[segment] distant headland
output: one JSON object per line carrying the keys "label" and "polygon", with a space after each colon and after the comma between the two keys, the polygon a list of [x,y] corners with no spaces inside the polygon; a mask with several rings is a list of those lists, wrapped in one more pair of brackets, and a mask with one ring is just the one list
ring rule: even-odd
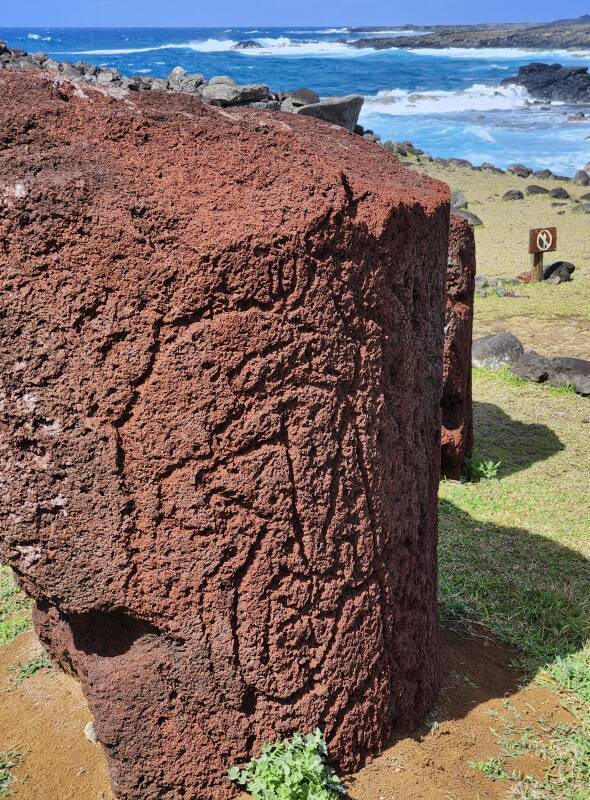
{"label": "distant headland", "polygon": [[396,31],[408,31],[408,35],[402,35],[375,37],[375,33],[391,31],[392,26],[386,27],[349,28],[347,32],[356,34],[365,32],[372,35],[365,38],[344,41],[351,46],[358,48],[386,49],[393,48],[514,48],[545,49],[569,49],[590,48],[590,15],[585,15],[576,19],[562,20],[546,23],[496,23],[476,25],[434,26],[405,25],[396,27]]}

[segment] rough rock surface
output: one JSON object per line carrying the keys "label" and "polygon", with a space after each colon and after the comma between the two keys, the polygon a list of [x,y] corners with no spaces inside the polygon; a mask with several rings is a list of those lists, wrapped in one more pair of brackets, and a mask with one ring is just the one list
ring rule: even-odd
{"label": "rough rock surface", "polygon": [[590,361],[571,357],[557,357],[550,359],[549,363],[548,378],[550,385],[554,387],[572,386],[578,394],[585,395],[590,395]]}
{"label": "rough rock surface", "polygon": [[464,458],[471,455],[473,441],[473,421],[471,375],[471,356],[476,259],[473,227],[462,217],[452,214],[450,224],[446,295],[446,311],[443,365],[442,428],[441,445],[441,468],[444,475],[451,479],[459,479]]}
{"label": "rough rock surface", "polygon": [[326,98],[317,103],[311,103],[294,109],[294,113],[301,115],[311,116],[340,126],[352,131],[355,129],[364,100],[363,96],[357,95],[348,95],[341,97],[334,97]]}
{"label": "rough rock surface", "polygon": [[516,336],[506,331],[488,334],[473,341],[472,348],[472,365],[479,367],[486,367],[492,369],[497,369],[503,366],[509,366],[517,361],[524,354],[524,348]]}
{"label": "rough rock surface", "polygon": [[394,718],[409,722],[421,717],[434,700],[439,674],[436,610],[436,544],[444,301],[449,205],[448,187],[408,171],[363,138],[308,118],[208,107],[188,95],[81,88],[57,73],[0,72],[0,331],[2,558],[12,565],[24,589],[37,600],[36,627],[54,659],[81,678],[120,800],[221,799],[235,794],[226,776],[227,767],[258,752],[266,739],[321,726],[338,767],[351,771],[388,742]]}
{"label": "rough rock surface", "polygon": [[549,363],[549,359],[540,355],[534,351],[525,351],[510,367],[511,371],[519,377],[524,380],[540,383],[546,381],[548,377]]}
{"label": "rough rock surface", "polygon": [[519,67],[517,76],[507,78],[502,81],[502,85],[510,85],[514,84],[524,86],[533,98],[550,101],[570,101],[584,103],[590,102],[590,76],[588,72],[588,67],[564,67],[559,64],[532,63]]}

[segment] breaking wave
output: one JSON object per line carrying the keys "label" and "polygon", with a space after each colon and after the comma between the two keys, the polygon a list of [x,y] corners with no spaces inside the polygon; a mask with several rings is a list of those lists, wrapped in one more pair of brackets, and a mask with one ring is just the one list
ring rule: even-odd
{"label": "breaking wave", "polygon": [[590,50],[573,51],[567,50],[531,50],[511,48],[443,48],[439,49],[431,48],[411,48],[407,51],[416,55],[471,59],[501,59],[542,61],[546,59],[559,59],[563,60],[584,59],[590,59]]}
{"label": "breaking wave", "polygon": [[39,34],[35,33],[28,33],[26,38],[30,40],[37,41],[45,41],[49,42],[53,40],[51,36],[43,36]]}
{"label": "breaking wave", "polygon": [[[344,43],[327,41],[298,41],[285,36],[275,38],[261,37],[252,40],[261,46],[235,51],[250,56],[275,56],[279,55],[290,56],[362,56],[373,52],[373,48],[356,49]],[[100,49],[75,51],[70,55],[94,55],[98,56],[119,55],[124,55],[174,49],[201,52],[224,52],[232,50],[239,41],[231,39],[210,39],[180,43],[170,43],[148,47],[116,49]]]}
{"label": "breaking wave", "polygon": [[531,98],[524,87],[516,86],[503,87],[483,84],[475,84],[467,89],[453,92],[435,91],[411,92],[399,89],[385,90],[381,91],[375,96],[365,98],[363,113],[377,113],[393,115],[408,115],[442,113],[459,113],[467,111],[513,110],[524,107]]}

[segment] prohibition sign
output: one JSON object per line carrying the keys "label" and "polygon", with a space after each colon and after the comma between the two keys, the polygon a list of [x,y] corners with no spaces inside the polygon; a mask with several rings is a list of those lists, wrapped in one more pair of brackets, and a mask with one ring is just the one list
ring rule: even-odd
{"label": "prohibition sign", "polygon": [[537,247],[539,251],[544,252],[549,251],[553,243],[553,236],[550,230],[544,229],[539,232],[536,239]]}

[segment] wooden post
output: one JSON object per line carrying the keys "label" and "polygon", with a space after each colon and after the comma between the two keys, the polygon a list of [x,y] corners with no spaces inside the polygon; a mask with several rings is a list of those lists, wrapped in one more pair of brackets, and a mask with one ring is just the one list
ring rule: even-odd
{"label": "wooden post", "polygon": [[531,256],[531,266],[532,282],[543,282],[543,253],[533,253]]}

